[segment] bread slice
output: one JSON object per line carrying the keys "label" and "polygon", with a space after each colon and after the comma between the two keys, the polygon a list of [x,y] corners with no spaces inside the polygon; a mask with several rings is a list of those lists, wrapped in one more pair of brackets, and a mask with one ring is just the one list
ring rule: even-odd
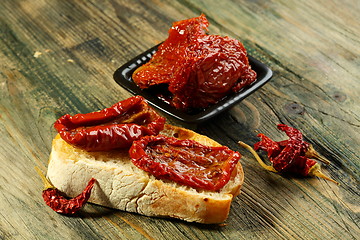
{"label": "bread slice", "polygon": [[[127,150],[116,150],[105,152],[88,152],[67,144],[58,134],[53,140],[47,175],[53,185],[70,197],[74,197],[82,191],[91,177],[96,178],[97,182],[94,187],[89,201],[96,204],[125,211],[138,213],[147,216],[168,217],[180,219],[191,222],[196,222],[209,224],[220,223],[226,220],[229,212],[232,199],[239,194],[244,178],[243,170],[239,161],[232,173],[230,181],[218,192],[194,189],[168,180],[160,180],[133,165]],[[216,146],[220,144],[205,136],[196,133],[190,130],[166,124],[164,130],[160,133],[167,136],[195,140],[205,145]]]}

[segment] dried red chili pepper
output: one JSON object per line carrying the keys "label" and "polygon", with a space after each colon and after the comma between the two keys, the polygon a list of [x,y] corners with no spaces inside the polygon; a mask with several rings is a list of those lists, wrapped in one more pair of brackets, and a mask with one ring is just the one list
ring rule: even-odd
{"label": "dried red chili pepper", "polygon": [[77,114],[73,116],[67,114],[58,119],[54,124],[55,129],[59,132],[60,136],[68,143],[88,151],[106,151],[118,148],[126,148],[130,147],[133,141],[145,135],[156,135],[164,128],[165,119],[155,112],[147,103],[143,97],[139,96],[135,96],[119,102],[110,107],[100,111],[83,114]]}
{"label": "dried red chili pepper", "polygon": [[163,179],[168,179],[178,183],[192,187],[216,191],[222,188],[229,180],[232,172],[235,166],[241,157],[240,153],[231,150],[225,146],[215,147],[206,146],[192,140],[181,140],[160,135],[156,136],[146,136],[137,141],[134,141],[129,153],[134,164],[145,171],[149,172],[156,177]]}
{"label": "dried red chili pepper", "polygon": [[79,195],[74,198],[70,199],[66,199],[58,189],[53,186],[41,172],[40,170],[36,168],[38,173],[44,182],[45,188],[42,193],[42,197],[47,205],[56,212],[59,213],[68,215],[73,214],[79,211],[83,207],[90,197],[92,188],[97,179],[92,178],[88,183],[85,189]]}
{"label": "dried red chili pepper", "polygon": [[[338,184],[337,182],[323,174],[320,169],[320,165],[314,160],[309,158],[314,158],[323,162],[329,165],[330,162],[318,154],[310,144],[303,140],[303,136],[300,131],[284,124],[279,124],[278,129],[285,132],[289,138],[286,140],[277,142],[273,140],[261,133],[257,135],[262,140],[254,144],[254,150],[248,145],[242,142],[239,142],[240,145],[251,151],[261,166],[268,170],[282,174],[290,173],[305,176],[315,176],[320,177]],[[266,165],[255,151],[262,150],[268,152],[268,158],[272,165],[270,166]]]}

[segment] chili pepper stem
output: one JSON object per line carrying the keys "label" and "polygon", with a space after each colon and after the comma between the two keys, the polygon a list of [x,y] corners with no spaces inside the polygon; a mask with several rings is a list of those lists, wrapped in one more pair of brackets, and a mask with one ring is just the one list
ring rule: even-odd
{"label": "chili pepper stem", "polygon": [[246,149],[252,153],[260,165],[265,169],[269,171],[277,173],[277,172],[273,167],[273,166],[266,165],[254,149],[250,146],[241,141],[239,141],[238,144]]}
{"label": "chili pepper stem", "polygon": [[321,172],[320,165],[317,163],[313,165],[309,170],[308,176],[314,176],[325,179],[326,180],[330,181],[338,185],[339,185],[341,184],[336,181],[330,178]]}
{"label": "chili pepper stem", "polygon": [[36,166],[35,169],[36,170],[38,174],[41,178],[44,184],[44,189],[48,189],[55,188],[49,181],[42,172],[39,168],[39,167]]}
{"label": "chili pepper stem", "polygon": [[319,154],[313,147],[311,144],[310,144],[308,149],[306,153],[305,152],[305,156],[309,158],[313,158],[318,160],[328,165],[330,164],[330,161],[324,157]]}

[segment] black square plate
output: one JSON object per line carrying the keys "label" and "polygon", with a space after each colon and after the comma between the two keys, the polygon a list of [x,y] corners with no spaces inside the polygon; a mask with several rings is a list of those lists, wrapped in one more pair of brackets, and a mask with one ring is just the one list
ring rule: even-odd
{"label": "black square plate", "polygon": [[251,67],[257,74],[257,80],[251,84],[245,87],[237,93],[229,95],[217,103],[201,111],[190,113],[176,109],[167,103],[157,97],[153,91],[146,89],[142,90],[133,82],[132,77],[133,72],[139,67],[149,61],[157,49],[158,45],[146,51],[133,59],[116,70],[113,76],[115,81],[134,95],[141,95],[153,106],[175,118],[185,122],[198,123],[209,119],[228,109],[235,104],[239,102],[254,92],[272,78],[272,71],[267,66],[250,56],[248,56]]}

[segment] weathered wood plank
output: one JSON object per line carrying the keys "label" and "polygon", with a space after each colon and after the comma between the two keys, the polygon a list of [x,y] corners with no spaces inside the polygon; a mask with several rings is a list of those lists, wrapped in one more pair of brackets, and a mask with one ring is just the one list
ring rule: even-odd
{"label": "weathered wood plank", "polygon": [[[348,239],[356,239],[359,234],[360,161],[358,155],[360,116],[359,94],[360,64],[359,3],[355,1],[193,1],[182,0],[178,1],[123,1],[119,0],[99,1],[15,1],[5,0],[0,3],[0,160],[2,164],[0,171],[0,235],[2,239],[111,239],[115,238],[132,239]],[[131,95],[113,81],[112,74],[117,68],[143,51],[165,39],[171,22],[197,16],[204,12],[210,18],[210,33],[236,37],[244,43],[250,54],[269,65],[274,71],[274,77],[268,84],[232,109],[211,121],[195,126],[168,120],[194,129],[242,153],[242,161],[246,176],[243,192],[234,202],[226,226],[206,226],[178,221],[154,218],[89,205],[74,218],[56,214],[44,205],[40,195],[43,186],[32,167],[39,166],[45,171],[54,131],[51,124],[64,113],[90,112],[108,106]],[[262,132],[281,140],[285,137],[274,126],[281,122],[301,129],[309,142],[334,164],[324,168],[324,172],[341,183],[340,187],[318,179],[285,178],[262,170],[250,155],[236,144],[239,139],[252,144],[257,141],[256,134]]]}

